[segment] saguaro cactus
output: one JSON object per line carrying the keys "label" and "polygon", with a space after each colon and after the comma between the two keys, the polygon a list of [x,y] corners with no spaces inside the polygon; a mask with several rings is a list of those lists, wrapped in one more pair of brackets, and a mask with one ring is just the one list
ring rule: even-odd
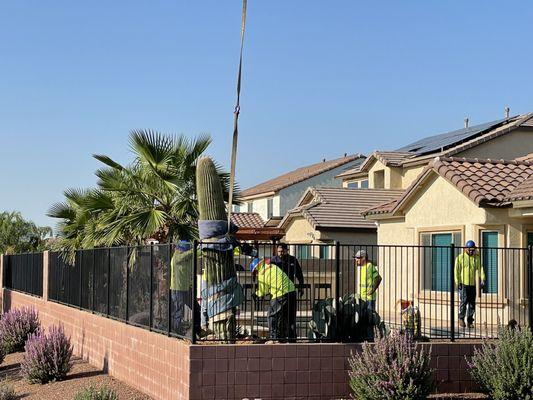
{"label": "saguaro cactus", "polygon": [[[221,183],[213,161],[207,157],[203,157],[198,160],[196,175],[197,194],[199,209],[199,220],[218,221],[224,221],[227,217],[223,196],[223,192]],[[202,250],[202,263],[204,270],[203,279],[206,281],[207,285],[212,287],[222,283],[232,278],[236,278],[236,272],[232,250],[224,251],[219,251],[223,247],[217,248],[217,244],[214,244],[214,248],[206,248]],[[236,334],[235,309],[233,308],[216,315],[213,319],[213,324],[214,330],[218,337],[223,340],[234,340]]]}

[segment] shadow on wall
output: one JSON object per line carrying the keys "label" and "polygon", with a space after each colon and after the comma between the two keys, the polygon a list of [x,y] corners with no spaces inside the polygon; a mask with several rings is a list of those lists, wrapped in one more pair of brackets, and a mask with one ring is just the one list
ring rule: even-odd
{"label": "shadow on wall", "polygon": [[2,302],[2,313],[11,309],[11,302],[12,304],[11,298],[11,294],[9,291],[3,290],[3,295],[1,300]]}

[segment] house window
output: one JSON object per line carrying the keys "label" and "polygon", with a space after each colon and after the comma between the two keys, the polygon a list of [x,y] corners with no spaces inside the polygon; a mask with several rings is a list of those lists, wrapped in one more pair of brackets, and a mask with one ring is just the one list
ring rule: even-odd
{"label": "house window", "polygon": [[385,181],[384,176],[384,170],[380,170],[382,171],[378,171],[374,172],[374,188],[378,189],[379,188],[384,188]]}
{"label": "house window", "polygon": [[268,200],[267,198],[267,219],[269,219],[273,217],[273,198],[269,198]]}
{"label": "house window", "polygon": [[330,250],[330,246],[328,245],[324,245],[319,247],[319,258],[325,260],[329,259]]}
{"label": "house window", "polygon": [[368,188],[369,186],[368,180],[363,180],[359,181],[356,181],[350,182],[347,184],[347,188],[355,189],[358,188]]}
{"label": "house window", "polygon": [[238,213],[240,213],[240,205],[233,205],[233,212]]}
{"label": "house window", "polygon": [[253,202],[251,201],[247,203],[247,212],[249,213],[253,213]]}
{"label": "house window", "polygon": [[[429,289],[436,291],[450,291],[451,264],[455,261],[450,259],[450,246],[452,243],[459,246],[461,242],[461,232],[440,232],[438,233],[425,233],[421,234],[421,242],[423,246],[428,246],[423,248],[424,282],[424,286]],[[460,249],[455,250],[454,258],[459,254]]]}
{"label": "house window", "polygon": [[298,245],[297,248],[297,258],[302,259],[309,259],[309,246],[307,245]]}
{"label": "house window", "polygon": [[498,232],[492,231],[482,231],[482,252],[481,257],[486,279],[484,291],[486,293],[497,293],[498,287]]}

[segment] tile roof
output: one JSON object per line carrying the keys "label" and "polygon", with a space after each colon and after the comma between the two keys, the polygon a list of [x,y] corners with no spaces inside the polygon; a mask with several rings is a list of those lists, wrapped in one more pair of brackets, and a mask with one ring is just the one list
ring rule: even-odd
{"label": "tile roof", "polygon": [[245,198],[250,196],[259,195],[263,193],[275,192],[320,174],[341,166],[353,161],[364,158],[360,153],[336,159],[322,162],[303,167],[297,169],[247,189],[241,193],[241,197]]}
{"label": "tile roof", "polygon": [[231,213],[231,220],[237,227],[242,228],[261,228],[265,226],[265,224],[261,217],[258,213],[249,213],[244,212],[240,213]]}
{"label": "tile roof", "polygon": [[[300,215],[307,219],[314,229],[333,228],[375,228],[374,222],[364,219],[360,212],[366,209],[382,203],[400,195],[403,191],[396,190],[376,189],[321,188],[309,188],[300,201],[300,206],[290,211],[280,223],[280,227],[284,227],[293,216]],[[302,204],[304,200],[311,197],[310,203]]]}
{"label": "tile roof", "polygon": [[525,182],[533,173],[533,163],[513,160],[489,160],[446,157],[436,157],[421,173],[413,183],[406,190],[403,195],[394,201],[364,210],[363,215],[368,215],[394,213],[410,196],[427,176],[434,172],[446,179],[478,206],[504,206],[508,205],[513,192],[523,184],[527,186]]}
{"label": "tile roof", "polygon": [[527,179],[533,172],[533,164],[528,162],[510,161],[501,160],[499,161],[488,160],[447,158],[437,158],[433,163],[433,169],[442,176],[452,183],[477,205],[503,205],[507,202],[506,198],[514,189]]}
{"label": "tile roof", "polygon": [[527,179],[520,184],[507,196],[507,200],[510,201],[533,200],[533,175]]}
{"label": "tile roof", "polygon": [[336,176],[339,177],[344,177],[363,172],[369,167],[373,160],[377,159],[381,162],[386,166],[401,166],[403,161],[416,155],[416,153],[409,152],[387,151],[374,151],[371,155],[367,157],[365,161],[359,166],[355,168],[352,168]]}

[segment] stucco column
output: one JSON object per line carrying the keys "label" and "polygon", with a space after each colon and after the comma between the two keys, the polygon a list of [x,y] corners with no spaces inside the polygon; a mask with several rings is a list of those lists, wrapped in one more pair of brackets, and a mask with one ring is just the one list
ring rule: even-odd
{"label": "stucco column", "polygon": [[48,287],[49,265],[49,256],[50,252],[48,251],[44,251],[43,254],[43,295],[42,297],[44,301],[48,301]]}

